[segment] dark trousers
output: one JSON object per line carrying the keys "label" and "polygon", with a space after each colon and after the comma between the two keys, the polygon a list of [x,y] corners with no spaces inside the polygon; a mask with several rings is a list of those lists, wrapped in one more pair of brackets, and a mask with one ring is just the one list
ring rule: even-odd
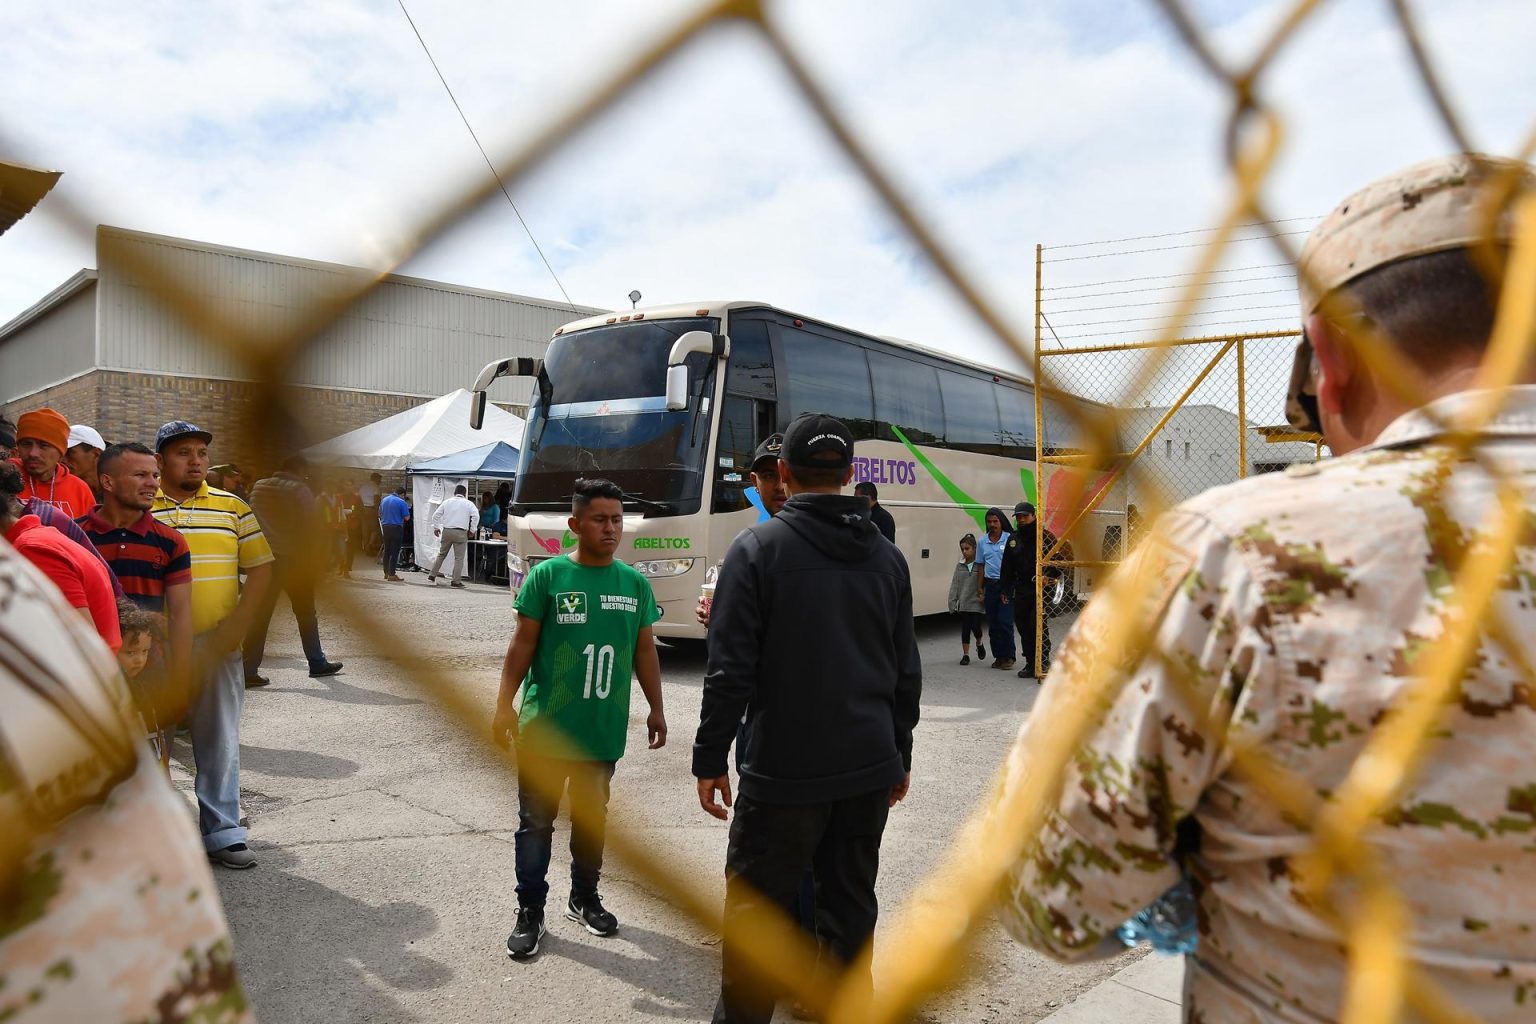
{"label": "dark trousers", "polygon": [[242,654],[245,678],[250,679],[257,674],[263,658],[268,630],[280,591],[289,596],[306,659],[311,670],[326,664],[327,660],[320,641],[314,594],[314,580],[308,571],[289,569],[291,563],[275,562],[271,584],[251,623],[244,641]]}
{"label": "dark trousers", "polygon": [[[568,786],[571,823],[571,894],[588,895],[596,892],[602,866],[610,785],[616,762],[607,761],[554,759],[519,751],[519,826],[514,837],[516,891],[521,908],[543,909],[549,889],[546,879],[552,853],[553,826],[559,811],[561,794]],[[542,786],[532,784],[536,774]]]}
{"label": "dark trousers", "polygon": [[1011,605],[1003,601],[1004,593],[1001,589],[1001,581],[987,578],[984,583],[984,603],[989,629],[989,636],[994,656],[999,659],[1015,659],[1013,609]]}
{"label": "dark trousers", "polygon": [[[1028,660],[1030,667],[1034,667],[1036,639],[1035,631],[1036,615],[1036,597],[1032,583],[1019,587],[1014,602],[1014,609],[1020,641],[1020,652],[1022,657]],[[1051,636],[1048,616],[1041,619],[1040,647],[1040,670],[1036,675],[1043,675],[1051,664]]]}
{"label": "dark trousers", "polygon": [[983,635],[982,625],[983,619],[983,613],[977,612],[960,612],[961,640],[963,646],[968,646],[973,636],[979,642]]}
{"label": "dark trousers", "polygon": [[[723,948],[721,995],[712,1020],[718,1024],[768,1024],[778,993],[754,975],[730,931],[733,921],[771,904],[792,915],[805,870],[815,870],[815,927],[823,969],[835,976],[846,970],[873,935],[879,911],[875,891],[880,845],[888,813],[889,790],[884,788],[844,800],[798,805],[766,804],[738,794],[730,832],[726,863],[725,919],[728,933]],[[860,982],[867,989],[873,988],[867,967]]]}
{"label": "dark trousers", "polygon": [[397,564],[403,541],[404,526],[400,525],[381,525],[383,540],[383,570],[386,577],[397,575]]}

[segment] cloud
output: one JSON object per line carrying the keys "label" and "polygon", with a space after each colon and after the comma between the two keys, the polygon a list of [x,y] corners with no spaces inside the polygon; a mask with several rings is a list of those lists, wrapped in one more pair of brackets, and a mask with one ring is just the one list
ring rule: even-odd
{"label": "cloud", "polygon": [[[485,167],[396,5],[382,0],[188,7],[166,1],[127,6],[100,3],[23,5],[0,44],[0,88],[7,100],[0,155],[66,170],[60,193],[113,224],[314,258],[375,262],[388,256],[451,185],[487,182]],[[1180,231],[1214,224],[1231,190],[1221,151],[1230,95],[1187,54],[1150,2],[945,5],[929,0],[866,6],[798,1],[771,6],[775,19],[864,141],[1011,325],[1027,338],[1033,326],[1034,246]],[[861,330],[919,340],[988,363],[1021,366],[959,302],[812,117],[767,46],[745,26],[720,26],[698,41],[509,190],[573,301],[619,307],[632,287],[654,302],[753,296]],[[1328,6],[1279,60],[1264,89],[1286,116],[1286,146],[1266,191],[1277,216],[1315,216],[1369,178],[1447,147],[1379,2],[1353,0]],[[413,0],[413,17],[491,154],[501,159],[693,5],[689,3],[529,5]],[[1495,151],[1515,148],[1534,112],[1536,29],[1524,0],[1418,5],[1430,40],[1477,136]],[[500,193],[408,263],[406,272],[476,286],[558,298],[558,289]],[[0,319],[20,310],[93,258],[89,240],[72,237],[46,215],[48,204],[0,240]],[[1065,262],[1125,245],[1055,251],[1046,278],[1051,287],[1177,273],[1190,268],[1199,249],[1143,244],[1157,252]],[[1286,5],[1207,2],[1196,9],[1231,62],[1253,52]],[[1254,323],[1293,323],[1283,294],[1252,299]],[[1082,322],[1156,315],[1165,305],[1073,314]],[[1265,244],[1237,247],[1227,267],[1275,262]],[[1157,325],[1140,320],[1078,328],[1084,334]],[[1133,296],[1138,303],[1167,300],[1166,289]],[[1055,298],[1047,308],[1088,308]]]}

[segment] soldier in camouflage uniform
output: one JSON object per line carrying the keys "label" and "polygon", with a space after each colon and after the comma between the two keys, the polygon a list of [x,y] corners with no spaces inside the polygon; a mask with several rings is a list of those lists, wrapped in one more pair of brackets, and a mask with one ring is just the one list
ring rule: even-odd
{"label": "soldier in camouflage uniform", "polygon": [[[1305,324],[1289,408],[1296,426],[1322,430],[1337,458],[1209,491],[1169,513],[1121,570],[1148,584],[1136,612],[1151,646],[1115,651],[1101,641],[1113,624],[1107,604],[1092,602],[1061,649],[1042,697],[1009,759],[1001,799],[1028,778],[1032,737],[1045,736],[1091,676],[1108,670],[1117,688],[1065,771],[1065,784],[1039,835],[1014,867],[1002,916],[1015,936],[1064,961],[1108,954],[1116,927],[1187,875],[1198,904],[1199,949],[1186,960],[1184,1019],[1205,1022],[1331,1021],[1339,1014],[1347,967],[1341,939],[1324,906],[1352,913],[1348,886],[1335,884],[1325,905],[1302,893],[1296,858],[1315,846],[1310,834],[1233,765],[1233,750],[1252,747],[1310,786],[1324,805],[1448,625],[1453,569],[1496,504],[1493,479],[1472,460],[1452,460],[1434,416],[1456,416],[1482,393],[1469,391],[1494,320],[1482,259],[1507,253],[1514,223],[1507,206],[1497,221],[1478,207],[1495,171],[1536,192],[1536,173],[1527,165],[1460,155],[1411,168],[1356,193],[1316,228],[1302,254]],[[1536,684],[1485,634],[1421,764],[1369,834],[1369,845],[1411,911],[1407,954],[1460,1008],[1488,1021],[1536,1020]],[[1536,506],[1536,377],[1528,372],[1478,438],[1482,449],[1509,467]],[[1340,302],[1359,309],[1423,375],[1435,401],[1422,410],[1399,403],[1346,341]],[[1536,531],[1526,535],[1496,601],[1529,664],[1536,663]]]}
{"label": "soldier in camouflage uniform", "polygon": [[0,1020],[11,1022],[91,1021],[106,1024],[235,1024],[252,1020],[235,970],[228,928],[188,807],[167,784],[133,720],[133,703],[107,648],[37,571],[0,539]]}

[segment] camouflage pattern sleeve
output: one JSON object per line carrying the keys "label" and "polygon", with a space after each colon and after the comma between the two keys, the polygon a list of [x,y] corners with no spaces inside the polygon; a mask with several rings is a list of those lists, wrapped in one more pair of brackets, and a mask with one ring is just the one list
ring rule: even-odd
{"label": "camouflage pattern sleeve", "polygon": [[236,971],[229,930],[189,809],[168,784],[132,716],[132,700],[108,649],[35,570],[0,539],[0,1022],[90,1021],[105,1024],[249,1024],[252,1016]]}
{"label": "camouflage pattern sleeve", "polygon": [[1032,738],[1054,728],[1062,708],[1083,697],[1093,678],[1111,675],[1103,710],[1065,771],[1064,786],[1039,835],[1012,870],[1001,919],[1018,939],[1064,961],[1091,958],[1103,938],[1181,879],[1175,851],[1178,827],[1226,770],[1229,732],[1265,729],[1261,714],[1243,712],[1254,690],[1274,678],[1275,649],[1256,585],[1235,543],[1202,515],[1178,510],[1163,519],[1118,571],[1138,576],[1142,598],[1131,613],[1143,618],[1131,635],[1151,638],[1140,650],[1109,650],[1105,636],[1113,615],[1127,614],[1104,600],[1091,602],[1063,645],[1041,695],[1009,757],[998,800],[1010,799],[1024,780]]}

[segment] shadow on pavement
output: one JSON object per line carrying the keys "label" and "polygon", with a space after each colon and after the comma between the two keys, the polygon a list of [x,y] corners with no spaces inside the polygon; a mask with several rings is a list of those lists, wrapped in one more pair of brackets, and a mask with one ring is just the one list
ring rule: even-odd
{"label": "shadow on pavement", "polygon": [[[521,966],[536,969],[537,961],[549,957],[561,957],[583,965],[603,976],[620,979],[643,992],[630,1003],[637,1015],[688,1020],[707,1020],[713,1011],[718,993],[719,947],[689,943],[656,931],[623,924],[614,938],[599,939],[583,935],[577,939],[557,934],[567,927],[578,930],[580,926],[564,920],[562,905],[552,901],[549,909],[560,917],[558,923],[552,919],[537,959]],[[644,955],[636,958],[634,950]]]}
{"label": "shadow on pavement", "polygon": [[418,698],[404,697],[352,685],[344,681],[343,676],[337,675],[310,680],[322,689],[307,688],[283,688],[281,692],[356,705],[379,706],[400,706],[419,705],[425,702]]}
{"label": "shadow on pavement", "polygon": [[333,780],[351,777],[359,771],[359,764],[348,759],[302,750],[257,747],[242,744],[240,748],[240,761],[242,768],[280,777]]}
{"label": "shadow on pavement", "polygon": [[387,991],[422,992],[446,986],[453,978],[451,967],[410,950],[410,945],[431,935],[438,929],[438,914],[420,903],[394,902],[374,906],[284,870],[293,860],[280,851],[258,850],[259,867],[247,873],[215,872],[235,938],[236,957],[242,980],[258,1019],[285,1022],[357,1020],[402,1021],[418,1019]]}

